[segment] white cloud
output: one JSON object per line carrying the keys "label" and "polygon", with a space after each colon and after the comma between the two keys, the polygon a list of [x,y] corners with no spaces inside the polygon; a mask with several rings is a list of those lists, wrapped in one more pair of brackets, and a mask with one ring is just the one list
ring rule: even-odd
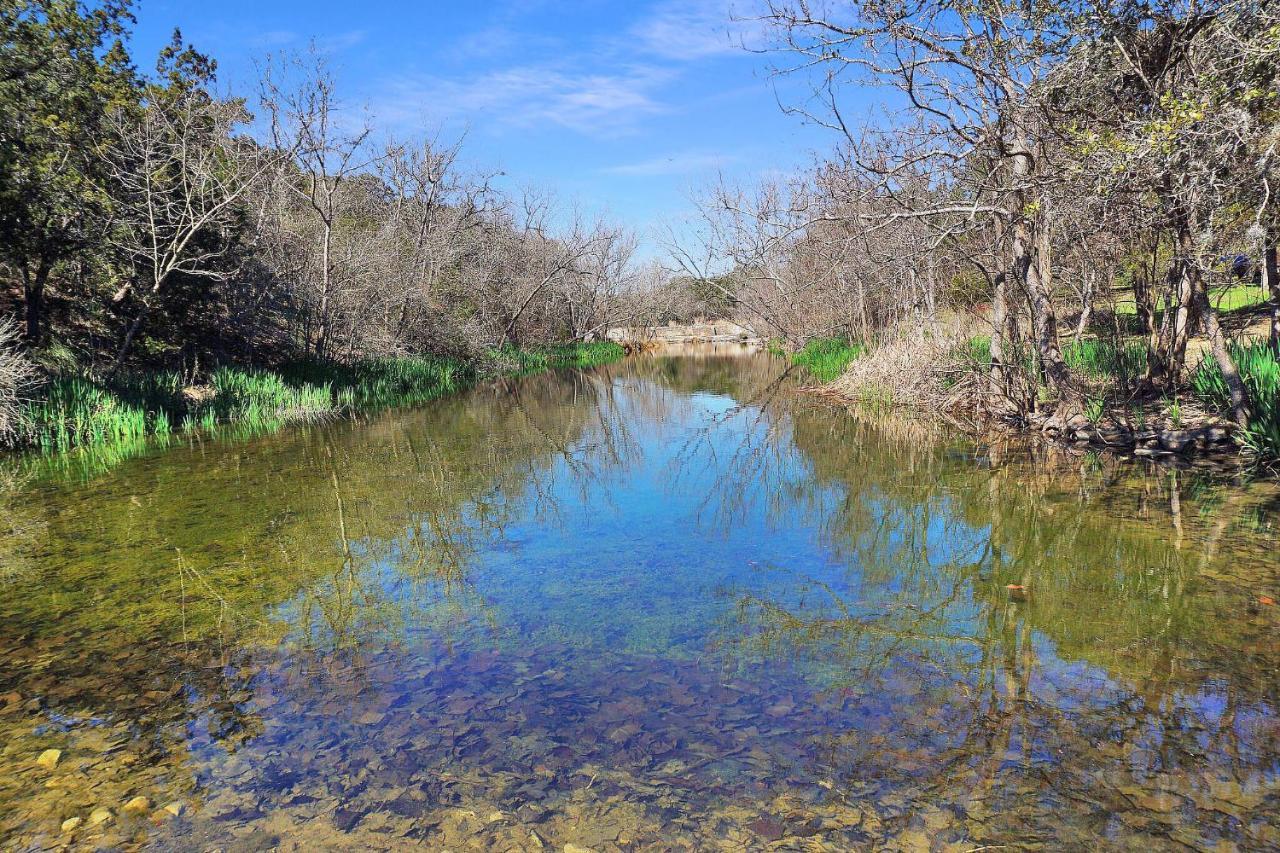
{"label": "white cloud", "polygon": [[608,73],[569,71],[543,65],[530,65],[492,71],[467,80],[433,78],[403,78],[389,83],[375,105],[375,113],[387,121],[414,121],[424,113],[441,117],[483,118],[487,122],[523,127],[553,124],[593,136],[616,136],[633,130],[642,119],[665,110],[653,97],[654,90],[671,78],[668,71],[646,66],[636,66]]}

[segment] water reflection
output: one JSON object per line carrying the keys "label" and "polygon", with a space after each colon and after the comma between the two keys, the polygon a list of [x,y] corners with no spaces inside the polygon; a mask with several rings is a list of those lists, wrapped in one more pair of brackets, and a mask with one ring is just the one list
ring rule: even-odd
{"label": "water reflection", "polygon": [[1000,447],[977,452],[915,423],[863,419],[795,394],[783,364],[759,354],[708,350],[491,385],[423,409],[224,443],[195,444],[142,454],[95,478],[19,475],[1,482],[0,605],[0,832],[16,850],[60,844],[310,849],[405,846],[633,849],[659,844],[740,850],[778,842],[796,847],[1171,846],[1278,845],[1276,626],[1276,488],[1092,457]]}

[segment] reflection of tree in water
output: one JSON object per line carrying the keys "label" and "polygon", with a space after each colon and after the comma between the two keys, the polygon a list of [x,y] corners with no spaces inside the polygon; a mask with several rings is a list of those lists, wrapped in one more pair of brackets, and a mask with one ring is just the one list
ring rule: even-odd
{"label": "reflection of tree in water", "polygon": [[44,521],[24,496],[31,476],[15,466],[0,461],[0,591],[8,584],[16,581],[32,564],[31,553],[36,550],[44,529]]}
{"label": "reflection of tree in water", "polygon": [[[546,482],[558,465],[571,481],[598,482],[632,453],[624,424],[603,398],[608,383],[588,374],[532,376],[516,388],[489,388],[359,426],[343,423],[286,432],[240,446],[207,446],[129,462],[91,483],[47,483],[20,496],[31,517],[43,525],[38,541],[7,536],[1,541],[21,556],[41,554],[0,604],[0,645],[11,648],[0,689],[15,697],[0,722],[29,733],[51,724],[65,728],[60,745],[76,755],[107,726],[136,758],[126,764],[103,762],[118,779],[120,799],[132,788],[172,792],[191,789],[193,779],[166,769],[203,740],[225,750],[263,730],[249,700],[254,670],[244,658],[255,646],[283,641],[311,650],[294,658],[321,670],[343,660],[347,677],[358,678],[358,663],[370,649],[411,636],[418,628],[484,627],[486,607],[467,580],[475,553],[523,515],[552,511]],[[24,769],[31,756],[20,750],[10,754],[2,822],[15,833],[24,821],[48,816]],[[99,787],[74,799],[85,810],[116,789]],[[206,734],[187,743],[193,719]],[[28,737],[37,755],[48,741]]]}
{"label": "reflection of tree in water", "polygon": [[[1277,832],[1267,798],[1279,793],[1272,771],[1280,745],[1273,725],[1280,647],[1274,642],[1275,616],[1253,603],[1255,591],[1275,582],[1275,566],[1255,563],[1250,577],[1233,559],[1228,532],[1275,511],[1275,490],[1265,485],[1226,493],[1176,472],[1146,477],[1129,466],[1050,453],[990,454],[977,466],[936,446],[884,435],[885,426],[791,407],[791,430],[753,433],[750,442],[779,434],[808,456],[808,482],[762,464],[769,454],[751,446],[746,469],[726,483],[752,495],[761,476],[818,519],[840,572],[799,578],[791,566],[767,569],[790,576],[772,592],[740,594],[736,617],[726,628],[725,649],[742,660],[799,662],[830,695],[863,707],[866,722],[828,739],[826,759],[852,795],[876,795],[897,784],[909,802],[928,795],[943,807],[986,814],[988,834],[976,840],[1078,842],[1129,832],[1197,843],[1220,836],[1258,843]],[[1246,550],[1274,547],[1274,536],[1243,538]],[[1011,601],[1009,583],[1029,590],[1027,602]],[[729,498],[719,508],[737,509],[742,503]]]}

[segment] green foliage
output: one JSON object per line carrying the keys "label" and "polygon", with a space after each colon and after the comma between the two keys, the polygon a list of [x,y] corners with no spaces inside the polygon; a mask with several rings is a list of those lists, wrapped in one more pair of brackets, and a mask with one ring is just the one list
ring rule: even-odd
{"label": "green foliage", "polygon": [[27,301],[38,319],[42,290],[54,266],[78,252],[102,248],[95,224],[111,202],[102,188],[101,161],[90,141],[104,138],[104,118],[117,108],[136,101],[136,78],[122,43],[130,17],[128,0],[108,0],[94,4],[63,0],[22,0],[0,4],[0,153],[0,258],[25,275],[28,286]]}
{"label": "green foliage", "polygon": [[[1260,455],[1269,458],[1280,458],[1280,360],[1267,341],[1254,341],[1246,343],[1232,343],[1230,352],[1248,391],[1253,408],[1250,424],[1243,436],[1244,443]],[[1210,354],[1206,353],[1192,375],[1191,386],[1197,397],[1208,407],[1224,413],[1230,410],[1230,396],[1220,368]]]}
{"label": "green foliage", "polygon": [[1084,339],[1068,344],[1063,351],[1063,357],[1068,366],[1077,371],[1093,378],[1112,378],[1140,376],[1145,371],[1147,353],[1145,343],[1133,342],[1118,345],[1111,341],[1095,339]]}
{"label": "green foliage", "polygon": [[792,363],[806,367],[815,378],[824,383],[830,382],[842,375],[851,362],[867,353],[866,345],[843,338],[819,338],[811,340],[800,350],[792,355]]}
{"label": "green foliage", "polygon": [[33,440],[46,450],[64,450],[78,444],[101,444],[109,442],[135,440],[153,432],[162,431],[149,427],[160,422],[161,412],[148,413],[146,409],[128,402],[121,394],[82,377],[65,377],[52,380],[43,398],[28,407],[26,418]]}
{"label": "green foliage", "polygon": [[[348,364],[314,361],[291,363],[276,371],[225,366],[212,372],[207,385],[188,387],[182,375],[172,371],[120,377],[106,384],[79,375],[54,378],[35,402],[29,404],[23,418],[28,426],[26,440],[48,451],[63,451],[79,445],[99,445],[138,441],[146,437],[231,424],[243,426],[256,434],[288,423],[309,421],[351,412],[419,404],[463,389],[479,376],[474,365],[457,359],[435,356],[367,359]],[[525,374],[553,368],[594,366],[622,358],[626,350],[611,341],[549,347],[533,351],[507,350],[503,354],[509,373]]]}
{"label": "green foliage", "polygon": [[1100,422],[1105,411],[1105,402],[1100,398],[1090,398],[1085,401],[1084,410],[1085,416],[1091,423],[1096,424]]}
{"label": "green foliage", "polygon": [[988,367],[992,364],[991,345],[991,336],[977,336],[968,340],[959,354],[961,358],[978,365]]}
{"label": "green foliage", "polygon": [[[1242,282],[1219,289],[1212,289],[1209,294],[1210,301],[1219,312],[1226,313],[1248,310],[1267,302],[1268,294],[1256,284]],[[1115,312],[1122,317],[1136,316],[1137,310],[1132,291],[1117,298]],[[1158,325],[1163,319],[1163,308],[1157,307],[1155,313],[1155,321]]]}
{"label": "green foliage", "polygon": [[627,353],[622,346],[609,340],[600,342],[563,344],[524,350],[508,347],[493,351],[492,356],[503,371],[518,375],[524,375],[550,369],[565,368],[586,368],[602,365],[622,358]]}
{"label": "green foliage", "polygon": [[[1144,344],[1136,342],[1127,343],[1119,346],[1110,341],[1094,339],[1084,339],[1068,344],[1063,350],[1063,357],[1068,366],[1074,370],[1094,378],[1117,378],[1122,374],[1128,377],[1137,376],[1144,372],[1146,365],[1146,349]],[[959,358],[976,365],[985,367],[991,364],[991,340],[989,336],[979,336],[969,339],[957,354]],[[1029,354],[1024,354],[1025,367],[1030,371],[1031,365]]]}

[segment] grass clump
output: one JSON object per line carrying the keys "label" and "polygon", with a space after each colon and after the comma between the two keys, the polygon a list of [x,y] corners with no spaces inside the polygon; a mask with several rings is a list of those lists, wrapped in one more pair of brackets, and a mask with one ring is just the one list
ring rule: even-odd
{"label": "grass clump", "polygon": [[[47,451],[58,452],[82,445],[136,444],[148,437],[167,436],[177,430],[210,429],[230,424],[255,434],[293,422],[312,421],[349,412],[419,404],[461,390],[475,381],[479,374],[474,364],[444,355],[366,359],[348,363],[309,361],[288,364],[278,370],[226,366],[216,369],[203,384],[192,386],[178,372],[162,372],[98,381],[85,376],[69,375],[52,378],[20,414],[23,427],[18,443],[34,444]],[[559,367],[590,367],[622,358],[626,350],[612,341],[554,346],[531,351],[503,351],[504,373],[521,375]]]}
{"label": "grass clump", "polygon": [[1101,339],[1083,339],[1067,344],[1063,349],[1063,359],[1069,367],[1092,378],[1129,378],[1142,375],[1146,368],[1147,351],[1144,343],[1132,342],[1121,344]]}
{"label": "grass clump", "polygon": [[805,367],[819,382],[828,383],[841,376],[854,360],[866,354],[868,348],[860,343],[837,337],[812,339],[801,349],[792,355],[792,363]]}
{"label": "grass clump", "polygon": [[42,397],[29,405],[24,418],[32,440],[46,450],[64,450],[79,444],[97,444],[138,439],[150,433],[169,431],[170,422],[165,412],[148,410],[129,402],[111,389],[82,377],[62,377],[51,381]]}
{"label": "grass clump", "polygon": [[572,343],[529,349],[506,347],[493,351],[492,356],[500,366],[500,371],[520,375],[525,375],[550,369],[565,368],[586,368],[598,366],[618,360],[625,356],[626,350],[619,344],[609,341],[599,341],[587,343]]}
{"label": "grass clump", "polygon": [[[1232,343],[1229,350],[1247,389],[1254,409],[1249,427],[1242,436],[1245,445],[1259,454],[1271,459],[1280,458],[1280,359],[1267,341],[1260,340],[1244,343]],[[1192,375],[1191,386],[1194,393],[1209,408],[1224,413],[1230,410],[1230,396],[1220,368],[1210,354],[1206,352]]]}

